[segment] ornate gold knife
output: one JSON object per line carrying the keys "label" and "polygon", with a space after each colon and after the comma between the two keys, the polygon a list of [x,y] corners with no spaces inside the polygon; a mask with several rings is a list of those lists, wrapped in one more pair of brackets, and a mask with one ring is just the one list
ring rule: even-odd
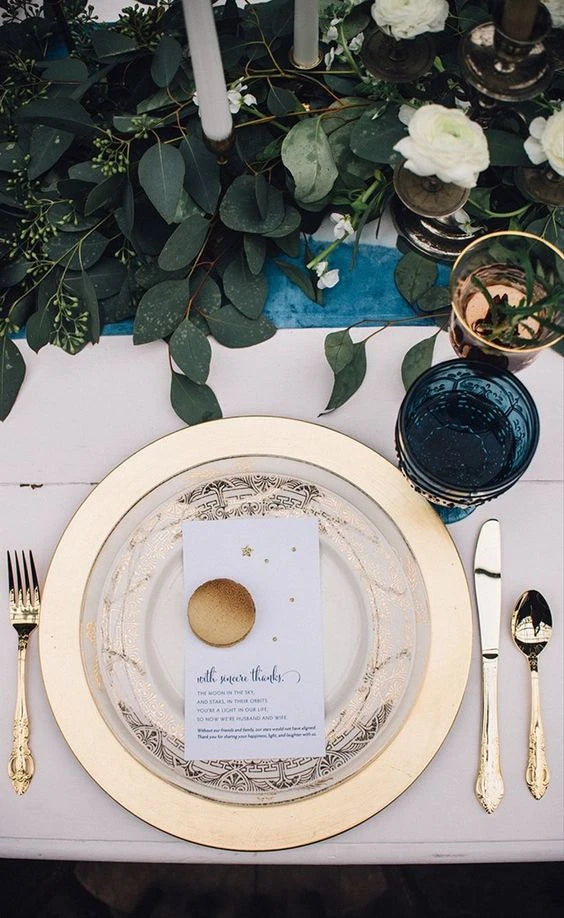
{"label": "ornate gold knife", "polygon": [[475,553],[474,578],[480,630],[482,654],[483,704],[480,760],[476,786],[476,796],[487,813],[493,813],[503,797],[504,788],[500,765],[497,699],[497,675],[499,644],[501,600],[501,545],[499,520],[492,519],[485,522],[480,531]]}

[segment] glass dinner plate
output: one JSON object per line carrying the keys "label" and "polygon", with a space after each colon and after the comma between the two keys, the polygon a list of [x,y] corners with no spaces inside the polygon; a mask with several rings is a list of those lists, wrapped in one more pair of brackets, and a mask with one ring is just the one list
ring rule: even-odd
{"label": "glass dinner plate", "polygon": [[[414,781],[441,744],[458,710],[467,678],[471,640],[470,606],[465,576],[452,541],[434,511],[412,491],[395,468],[360,443],[315,424],[277,418],[235,418],[183,430],[146,447],[119,466],[92,492],[70,523],[54,555],[45,586],[40,627],[41,660],[48,696],[61,730],[80,761],[102,787],[129,810],[159,828],[192,841],[231,849],[262,850],[303,844],[333,835],[375,814]],[[244,516],[313,517],[318,521],[321,561],[326,750],[320,758],[194,761],[185,757],[183,699],[184,637],[187,625],[182,585],[182,523],[187,520],[226,519]]]}

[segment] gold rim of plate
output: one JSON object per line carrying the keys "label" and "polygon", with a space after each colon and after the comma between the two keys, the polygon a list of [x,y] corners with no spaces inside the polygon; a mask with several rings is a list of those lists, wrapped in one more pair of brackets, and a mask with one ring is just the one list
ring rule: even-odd
{"label": "gold rim of plate", "polygon": [[[275,417],[240,417],[209,422],[165,436],[131,456],[104,478],[74,514],[58,545],[46,577],[39,630],[41,666],[49,702],[63,735],[80,763],[100,787],[130,812],[164,832],[200,844],[224,849],[253,851],[291,848],[326,839],[357,825],[379,812],[412,784],[430,762],[448,734],[462,701],[469,671],[472,640],[471,604],[466,578],[457,550],[440,518],[422,497],[415,493],[394,466],[365,445],[345,435],[313,423]],[[205,799],[171,783],[148,770],[128,753],[104,720],[92,696],[81,656],[80,621],[85,591],[98,554],[114,527],[141,498],[165,481],[202,464],[220,459],[247,456],[297,459],[336,474],[373,499],[397,526],[418,564],[427,593],[431,622],[431,635],[427,664],[418,696],[398,731],[383,751],[349,778],[318,794],[288,802],[253,807]]]}

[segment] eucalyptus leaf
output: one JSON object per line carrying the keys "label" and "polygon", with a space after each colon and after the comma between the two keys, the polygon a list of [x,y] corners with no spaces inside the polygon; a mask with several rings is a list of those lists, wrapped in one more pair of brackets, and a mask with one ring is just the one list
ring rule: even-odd
{"label": "eucalyptus leaf", "polygon": [[55,165],[70,146],[74,139],[74,133],[42,125],[36,125],[32,132],[30,143],[30,161],[28,167],[28,175],[29,179],[35,179]]}
{"label": "eucalyptus leaf", "polygon": [[328,403],[322,414],[330,412],[342,406],[359,388],[364,380],[366,372],[366,360],[365,341],[354,343],[352,359],[335,375],[333,389]]}
{"label": "eucalyptus leaf", "polygon": [[57,84],[64,84],[73,88],[87,80],[89,75],[87,66],[83,61],[76,58],[67,57],[55,60],[49,60],[43,70],[42,77],[45,81]]}
{"label": "eucalyptus leaf", "polygon": [[[104,299],[114,295],[120,290],[127,275],[127,268],[116,257],[102,257],[97,263],[86,272],[98,299]],[[80,295],[80,285],[82,273],[67,271],[64,278],[64,284],[76,295]]]}
{"label": "eucalyptus leaf", "polygon": [[86,216],[90,215],[101,209],[112,209],[121,197],[125,182],[125,177],[119,173],[108,177],[98,184],[89,192],[84,205],[84,212]]}
{"label": "eucalyptus leaf", "polygon": [[205,241],[209,228],[209,220],[196,214],[189,217],[178,226],[166,242],[158,258],[158,266],[165,270],[176,270],[189,264],[197,255]]}
{"label": "eucalyptus leaf", "polygon": [[53,260],[73,270],[78,271],[92,267],[102,256],[110,240],[95,230],[94,232],[78,233],[72,232],[60,234],[49,239],[44,247],[46,255]]}
{"label": "eucalyptus leaf", "polygon": [[0,172],[6,172],[11,173],[24,167],[24,155],[18,144],[13,141],[0,143]]}
{"label": "eucalyptus leaf", "polygon": [[337,374],[345,368],[352,360],[354,356],[354,345],[348,329],[344,329],[328,334],[325,340],[324,348],[326,358],[334,373]]}
{"label": "eucalyptus leaf", "polygon": [[249,233],[266,234],[271,232],[280,226],[285,215],[284,202],[282,192],[268,184],[267,201],[267,218],[262,218],[256,201],[255,188],[255,182],[252,176],[244,175],[236,177],[227,190],[220,205],[220,217],[225,226],[231,229]]}
{"label": "eucalyptus leaf", "polygon": [[165,221],[169,223],[173,220],[177,207],[182,189],[185,171],[184,159],[176,147],[162,143],[158,141],[145,152],[141,158],[138,169],[139,182],[153,205]]}
{"label": "eucalyptus leaf", "polygon": [[17,346],[6,334],[0,338],[0,421],[4,421],[10,412],[25,377],[25,363]]}
{"label": "eucalyptus leaf", "polygon": [[350,144],[352,151],[361,158],[373,163],[385,164],[389,163],[394,153],[393,147],[406,133],[406,128],[398,118],[398,106],[393,106],[386,109],[381,106],[375,109],[370,109],[355,122],[351,131]]}
{"label": "eucalyptus leaf", "polygon": [[451,295],[448,287],[444,286],[432,286],[421,295],[417,300],[417,307],[423,312],[436,312],[450,309],[451,305]]}
{"label": "eucalyptus leaf", "polygon": [[192,307],[190,315],[192,319],[195,319],[199,313],[207,314],[215,311],[221,307],[222,297],[220,289],[216,281],[203,268],[195,271],[191,277],[191,295]]}
{"label": "eucalyptus leaf", "polygon": [[523,138],[516,134],[507,131],[503,131],[495,129],[486,129],[485,134],[488,145],[491,165],[496,166],[531,166],[531,162],[525,150]]}
{"label": "eucalyptus leaf", "polygon": [[263,267],[266,255],[266,240],[258,235],[245,234],[243,240],[244,251],[249,269],[253,275],[259,274]]}
{"label": "eucalyptus leaf", "polygon": [[229,263],[224,273],[223,282],[225,294],[234,306],[244,315],[251,319],[257,319],[263,310],[268,292],[268,286],[265,275],[261,272],[255,275],[250,271],[243,253],[240,253],[238,257]]}
{"label": "eucalyptus leaf", "polygon": [[401,295],[413,306],[436,282],[438,271],[435,262],[411,250],[403,256],[396,266],[394,276],[397,287]]}
{"label": "eucalyptus leaf", "polygon": [[211,358],[211,347],[206,336],[189,318],[185,318],[174,331],[170,339],[169,345],[171,357],[180,369],[192,382],[202,385],[208,377]]}
{"label": "eucalyptus leaf", "polygon": [[262,220],[266,219],[268,212],[268,207],[269,203],[268,196],[268,184],[262,173],[257,173],[254,178],[255,186],[255,198],[260,215]]}
{"label": "eucalyptus leaf", "polygon": [[182,47],[176,39],[170,35],[165,33],[160,40],[155,50],[151,65],[151,75],[155,83],[160,87],[168,87],[171,83],[177,71],[182,59],[183,51]]}
{"label": "eucalyptus leaf", "polygon": [[281,116],[291,112],[299,112],[304,110],[302,104],[298,99],[294,92],[278,86],[272,85],[269,91],[267,99],[267,106],[269,111],[276,116]]}
{"label": "eucalyptus leaf", "polygon": [[85,161],[71,165],[68,170],[68,175],[70,179],[88,183],[97,184],[103,181],[105,177],[101,170],[94,165],[91,161]]}
{"label": "eucalyptus leaf", "polygon": [[171,383],[171,404],[178,416],[189,425],[193,425],[207,421],[218,419],[222,417],[221,409],[215,395],[209,386],[196,384],[185,376],[173,371]]}
{"label": "eucalyptus leaf", "polygon": [[55,98],[53,99],[37,99],[21,107],[16,114],[16,120],[21,123],[32,122],[56,128],[81,136],[90,136],[95,132],[96,128],[91,116],[79,102],[70,98]]}
{"label": "eucalyptus leaf", "polygon": [[315,290],[311,276],[308,272],[292,264],[282,260],[275,259],[275,263],[291,282],[300,288],[307,297],[314,302],[317,302],[316,290]]}
{"label": "eucalyptus leaf", "polygon": [[283,219],[277,227],[264,235],[269,238],[276,239],[287,236],[300,228],[301,220],[301,215],[296,209],[290,205],[287,205],[285,210]]}
{"label": "eucalyptus leaf", "polygon": [[218,342],[230,348],[239,348],[246,347],[260,343],[272,337],[277,329],[266,319],[262,316],[255,320],[250,319],[245,316],[231,304],[227,304],[215,312],[204,314],[212,333]]}
{"label": "eucalyptus leaf", "polygon": [[185,169],[184,186],[191,197],[206,213],[211,214],[215,213],[221,189],[219,166],[217,162],[217,158],[206,146],[201,138],[196,133],[192,132],[185,135],[179,147],[180,152],[185,162]]}
{"label": "eucalyptus leaf", "polygon": [[300,251],[300,234],[298,230],[288,234],[289,235],[278,238],[278,236],[275,241],[279,249],[291,258],[298,258]]}
{"label": "eucalyptus leaf", "polygon": [[407,351],[403,359],[401,367],[401,374],[404,387],[406,392],[415,380],[424,372],[431,367],[436,340],[439,333],[438,330],[430,337],[418,342]]}
{"label": "eucalyptus leaf", "polygon": [[282,160],[295,182],[295,198],[304,203],[319,201],[330,192],[338,174],[321,117],[304,119],[294,125],[284,139],[282,146]]}
{"label": "eucalyptus leaf", "polygon": [[184,318],[188,305],[190,293],[190,286],[188,280],[170,280],[159,283],[147,291],[142,297],[138,306],[134,322],[133,335],[134,344],[142,344],[166,337],[171,334]]}
{"label": "eucalyptus leaf", "polygon": [[0,267],[0,287],[10,287],[19,284],[26,276],[31,266],[31,262],[21,259],[19,261],[7,263],[2,267]]}
{"label": "eucalyptus leaf", "polygon": [[136,40],[119,32],[103,28],[94,29],[91,37],[95,53],[100,60],[116,59],[120,59],[124,56],[129,57],[131,53],[137,49],[137,45]]}
{"label": "eucalyptus leaf", "polygon": [[43,347],[50,343],[51,337],[54,330],[54,326],[57,310],[53,304],[47,304],[44,308],[40,309],[32,314],[28,319],[26,326],[26,339],[29,347],[37,353]]}

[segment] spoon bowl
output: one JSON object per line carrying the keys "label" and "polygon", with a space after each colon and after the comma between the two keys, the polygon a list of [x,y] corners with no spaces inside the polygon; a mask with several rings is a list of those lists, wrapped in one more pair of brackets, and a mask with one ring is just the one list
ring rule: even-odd
{"label": "spoon bowl", "polygon": [[527,590],[521,596],[515,606],[511,622],[512,637],[518,649],[522,651],[528,659],[531,679],[531,714],[528,761],[526,772],[526,782],[535,799],[540,799],[544,794],[551,780],[546,757],[544,732],[540,710],[540,696],[538,672],[538,657],[549,641],[552,633],[552,617],[548,604],[542,594],[536,590]]}

